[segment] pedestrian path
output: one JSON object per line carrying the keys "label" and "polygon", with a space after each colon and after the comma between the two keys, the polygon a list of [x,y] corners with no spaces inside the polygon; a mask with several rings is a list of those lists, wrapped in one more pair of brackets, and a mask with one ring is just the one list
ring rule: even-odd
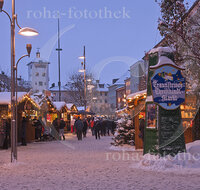
{"label": "pedestrian path", "polygon": [[[100,140],[96,140],[95,137],[88,133],[87,137],[80,141],[78,141],[75,135],[70,134],[66,134],[66,141],[56,141],[33,143],[29,144],[27,147],[18,147],[18,162],[15,164],[10,164],[10,150],[2,151],[0,153],[0,189],[31,190],[112,190],[135,190],[147,190],[151,189],[156,190],[164,189],[166,190],[177,189],[186,190],[190,189],[195,190],[199,189],[200,184],[199,181],[200,175],[195,175],[191,176],[185,175],[177,175],[165,173],[160,173],[149,171],[145,171],[138,168],[134,170],[131,166],[138,163],[131,160],[123,159],[123,152],[115,151],[110,150],[110,144],[112,140],[111,136],[102,137]],[[139,153],[129,152],[124,152],[131,156]]]}

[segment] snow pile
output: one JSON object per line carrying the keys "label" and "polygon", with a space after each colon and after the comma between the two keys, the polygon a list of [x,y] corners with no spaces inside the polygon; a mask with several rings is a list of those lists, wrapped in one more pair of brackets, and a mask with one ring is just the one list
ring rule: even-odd
{"label": "snow pile", "polygon": [[177,170],[199,171],[200,167],[200,141],[195,141],[195,142],[187,144],[187,152],[177,154],[177,155],[173,157],[169,155],[168,155],[164,157],[159,157],[159,155],[155,155],[147,154],[143,156],[141,160],[137,166],[135,165],[134,167],[151,170],[164,171],[179,171]]}
{"label": "snow pile", "polygon": [[124,145],[122,146],[112,146],[108,149],[110,150],[117,151],[135,151],[135,147],[134,147],[130,145]]}

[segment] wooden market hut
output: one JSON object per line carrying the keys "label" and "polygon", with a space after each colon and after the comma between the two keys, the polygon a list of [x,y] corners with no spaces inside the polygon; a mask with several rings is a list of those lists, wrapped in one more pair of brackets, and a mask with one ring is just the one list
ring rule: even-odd
{"label": "wooden market hut", "polygon": [[58,118],[62,118],[65,122],[67,127],[67,131],[70,131],[70,112],[71,112],[67,106],[68,105],[64,102],[53,102],[54,105],[57,111]]}
{"label": "wooden market hut", "polygon": [[[189,143],[194,141],[196,140],[200,140],[200,136],[199,115],[199,107],[197,104],[197,99],[195,95],[186,94],[185,103],[180,106],[181,110],[182,122],[184,130],[185,143]],[[143,143],[141,139],[139,136],[140,131],[139,128],[139,118],[144,116],[145,119],[145,114],[146,106],[145,108],[146,95],[146,91],[141,91],[136,93],[128,95],[127,97],[128,105],[129,110],[131,110],[131,114],[130,114],[133,118],[135,129],[135,145],[136,149],[144,148],[143,147]],[[155,126],[156,130],[157,126]]]}
{"label": "wooden market hut", "polygon": [[[32,124],[32,120],[36,115],[37,117],[40,108],[38,104],[32,99],[31,99],[29,94],[26,92],[18,92],[18,99],[17,114],[18,138],[18,142],[21,142],[21,135],[22,131],[21,130],[22,118],[25,117],[27,118],[26,136],[26,140],[27,142],[31,142],[34,141],[35,137],[35,129]],[[10,97],[11,93],[9,92],[0,92],[0,112],[1,118],[4,118],[9,119],[11,116],[11,108],[10,103],[11,99]]]}
{"label": "wooden market hut", "polygon": [[68,115],[69,111],[65,102],[53,102],[53,104],[57,111],[58,117],[62,118],[66,123],[68,119],[67,117],[67,113]]}
{"label": "wooden market hut", "polygon": [[55,119],[58,118],[58,113],[56,108],[54,104],[53,103],[53,102],[49,96],[43,96],[43,98],[41,99],[39,104],[41,109],[40,110],[40,115],[41,115],[43,119],[45,119],[47,126],[50,126]]}
{"label": "wooden market hut", "polygon": [[135,148],[138,149],[142,149],[143,147],[143,142],[141,138],[139,137],[140,135],[139,122],[140,118],[145,118],[145,103],[147,91],[145,90],[143,91],[141,91],[128,95],[127,98],[129,112],[133,120],[133,124],[135,128]]}

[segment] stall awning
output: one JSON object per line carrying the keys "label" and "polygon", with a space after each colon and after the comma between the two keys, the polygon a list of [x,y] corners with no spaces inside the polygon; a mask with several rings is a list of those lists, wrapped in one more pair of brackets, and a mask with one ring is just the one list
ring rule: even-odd
{"label": "stall awning", "polygon": [[146,96],[147,94],[147,90],[142,90],[144,91],[139,91],[135,93],[133,93],[127,96],[128,101],[129,100],[132,100],[142,96]]}

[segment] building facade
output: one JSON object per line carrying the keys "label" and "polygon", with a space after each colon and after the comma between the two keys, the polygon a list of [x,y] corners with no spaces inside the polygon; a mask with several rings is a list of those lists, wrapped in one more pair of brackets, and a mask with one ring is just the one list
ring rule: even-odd
{"label": "building facade", "polygon": [[[61,101],[63,102],[76,104],[72,98],[70,90],[65,86],[61,86],[61,91],[60,89],[61,97]],[[59,100],[59,87],[57,86],[54,85],[56,84],[51,84],[53,85],[49,88],[49,92],[50,91],[54,102],[58,102]]]}
{"label": "building facade", "polygon": [[30,82],[31,86],[33,92],[43,92],[44,90],[48,90],[49,86],[49,64],[51,64],[47,61],[46,61],[40,57],[40,53],[39,50],[36,54],[36,58],[31,62],[27,64],[28,68],[28,81]]}
{"label": "building facade", "polygon": [[126,105],[126,89],[125,85],[116,89],[116,100],[117,110],[123,109]]}
{"label": "building facade", "polygon": [[146,88],[146,82],[147,70],[148,68],[146,62],[143,60],[141,60],[133,64],[130,68],[130,78],[131,76],[130,83],[130,89],[131,93],[133,93],[147,89]]}
{"label": "building facade", "polygon": [[95,88],[93,90],[93,97],[89,106],[90,107],[90,111],[94,112],[97,115],[105,115],[107,116],[111,114],[110,108],[110,104],[108,102],[108,89],[109,85],[107,84],[99,83],[99,81],[96,81]]}

